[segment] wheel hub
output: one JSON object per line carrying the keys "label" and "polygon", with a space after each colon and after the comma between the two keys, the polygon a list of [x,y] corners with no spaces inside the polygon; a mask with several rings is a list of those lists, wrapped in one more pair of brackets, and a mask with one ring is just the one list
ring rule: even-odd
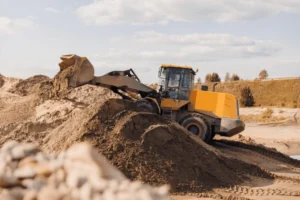
{"label": "wheel hub", "polygon": [[199,126],[195,125],[191,125],[189,126],[188,126],[187,130],[194,134],[194,135],[198,135],[196,136],[201,135],[202,130],[201,129]]}

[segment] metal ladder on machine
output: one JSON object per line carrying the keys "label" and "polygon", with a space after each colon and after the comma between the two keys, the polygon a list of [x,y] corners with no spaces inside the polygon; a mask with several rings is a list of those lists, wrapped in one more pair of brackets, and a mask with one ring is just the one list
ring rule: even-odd
{"label": "metal ladder on machine", "polygon": [[172,120],[172,108],[164,108],[162,114],[163,117],[167,119]]}

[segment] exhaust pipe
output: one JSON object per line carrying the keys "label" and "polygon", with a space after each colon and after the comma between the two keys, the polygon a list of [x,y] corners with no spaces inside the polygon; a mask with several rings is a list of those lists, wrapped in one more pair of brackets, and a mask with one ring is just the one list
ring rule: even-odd
{"label": "exhaust pipe", "polygon": [[218,83],[214,83],[213,88],[213,92],[215,92],[215,89]]}

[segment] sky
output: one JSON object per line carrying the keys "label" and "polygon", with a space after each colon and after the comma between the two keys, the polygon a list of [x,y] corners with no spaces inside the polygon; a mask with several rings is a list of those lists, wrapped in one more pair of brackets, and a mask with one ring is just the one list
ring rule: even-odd
{"label": "sky", "polygon": [[237,74],[243,79],[255,79],[262,69],[267,69],[270,78],[287,77],[300,77],[300,0],[154,0],[148,1],[134,0],[5,0],[0,0],[0,74],[16,77],[25,78],[38,74],[42,74],[53,77],[59,70],[60,55],[75,54],[88,57],[96,69],[95,75],[102,75],[110,71],[117,70],[133,69],[144,83],[156,83],[159,66],[164,63],[187,65],[200,69],[197,76],[203,80],[206,74],[216,72],[224,79],[226,73]]}

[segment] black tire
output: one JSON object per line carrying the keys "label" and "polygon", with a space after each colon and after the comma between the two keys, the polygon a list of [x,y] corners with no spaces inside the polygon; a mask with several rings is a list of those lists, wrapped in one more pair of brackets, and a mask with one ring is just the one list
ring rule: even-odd
{"label": "black tire", "polygon": [[139,100],[135,102],[135,106],[137,111],[140,112],[147,112],[151,113],[158,114],[158,110],[157,105],[153,102],[146,100]]}
{"label": "black tire", "polygon": [[208,143],[211,141],[212,137],[212,132],[211,128],[209,124],[201,115],[196,113],[192,113],[181,120],[180,125],[187,129],[190,132],[197,136],[202,140],[207,143]]}

